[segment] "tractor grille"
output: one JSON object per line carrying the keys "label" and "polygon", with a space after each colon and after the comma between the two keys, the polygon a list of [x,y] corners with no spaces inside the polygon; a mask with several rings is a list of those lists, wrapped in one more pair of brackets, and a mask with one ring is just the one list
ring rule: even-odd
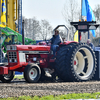
{"label": "tractor grille", "polygon": [[9,63],[16,63],[17,61],[17,53],[15,52],[8,52],[9,59]]}

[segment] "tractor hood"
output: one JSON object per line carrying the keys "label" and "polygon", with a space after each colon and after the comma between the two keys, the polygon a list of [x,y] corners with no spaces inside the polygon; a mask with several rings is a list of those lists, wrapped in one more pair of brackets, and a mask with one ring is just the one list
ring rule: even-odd
{"label": "tractor hood", "polygon": [[25,51],[50,51],[50,46],[38,45],[9,45],[8,47],[7,45],[7,50],[12,50]]}

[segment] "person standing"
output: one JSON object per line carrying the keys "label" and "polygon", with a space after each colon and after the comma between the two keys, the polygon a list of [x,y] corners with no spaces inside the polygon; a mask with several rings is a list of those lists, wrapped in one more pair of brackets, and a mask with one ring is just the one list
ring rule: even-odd
{"label": "person standing", "polygon": [[89,40],[88,38],[87,43],[94,51],[94,47],[93,42],[92,44],[90,38]]}

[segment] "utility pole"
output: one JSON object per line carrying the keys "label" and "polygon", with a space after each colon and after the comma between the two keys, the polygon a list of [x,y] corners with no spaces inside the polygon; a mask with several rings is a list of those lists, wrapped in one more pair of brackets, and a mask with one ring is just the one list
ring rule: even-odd
{"label": "utility pole", "polygon": [[24,33],[24,21],[23,19],[22,26],[22,40],[23,46],[25,44]]}
{"label": "utility pole", "polygon": [[22,33],[22,0],[18,0],[18,30],[21,35]]}

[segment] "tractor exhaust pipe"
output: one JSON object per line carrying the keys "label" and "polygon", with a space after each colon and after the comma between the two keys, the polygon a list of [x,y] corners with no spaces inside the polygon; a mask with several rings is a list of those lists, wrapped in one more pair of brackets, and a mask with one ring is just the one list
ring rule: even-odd
{"label": "tractor exhaust pipe", "polygon": [[25,42],[24,33],[24,19],[22,22],[22,43],[24,46]]}

